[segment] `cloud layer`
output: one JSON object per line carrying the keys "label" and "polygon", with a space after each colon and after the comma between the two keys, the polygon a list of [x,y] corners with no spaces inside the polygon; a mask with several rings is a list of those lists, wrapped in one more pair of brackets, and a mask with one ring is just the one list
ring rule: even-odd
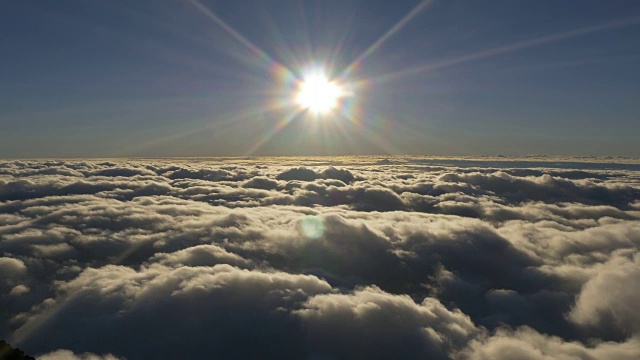
{"label": "cloud layer", "polygon": [[0,336],[29,353],[48,359],[191,358],[297,358],[568,359],[631,359],[640,357],[640,167],[628,159],[603,159],[580,163],[575,159],[484,159],[368,158],[137,160],[82,161],[0,161]]}

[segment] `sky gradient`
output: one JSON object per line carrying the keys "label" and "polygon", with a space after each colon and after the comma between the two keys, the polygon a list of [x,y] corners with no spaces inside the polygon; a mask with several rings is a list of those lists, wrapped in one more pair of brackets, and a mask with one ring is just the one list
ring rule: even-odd
{"label": "sky gradient", "polygon": [[[427,154],[436,155],[516,155],[535,154],[640,156],[637,140],[640,133],[640,1],[407,1],[257,1],[168,0],[164,1],[5,1],[0,6],[0,157],[238,156],[255,155]],[[294,82],[310,67],[320,67],[353,89],[353,95],[335,112],[318,118],[304,113],[290,101]]]}

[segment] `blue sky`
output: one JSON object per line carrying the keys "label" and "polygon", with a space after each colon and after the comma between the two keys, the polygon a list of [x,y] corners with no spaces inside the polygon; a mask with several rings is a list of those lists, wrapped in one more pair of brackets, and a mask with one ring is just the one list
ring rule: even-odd
{"label": "blue sky", "polygon": [[[460,155],[485,154],[640,155],[640,24],[640,1],[546,1],[357,1],[229,0],[207,1],[77,1],[8,1],[0,3],[0,157],[56,157],[413,154]],[[325,67],[328,74],[336,76],[404,18],[408,21],[366,56],[340,81],[356,85],[349,107],[357,109],[344,116],[345,108],[319,118],[298,113],[294,103],[274,110],[268,104],[291,97],[292,86],[273,71],[276,63],[299,77],[310,65]],[[256,48],[268,56],[258,57]]]}

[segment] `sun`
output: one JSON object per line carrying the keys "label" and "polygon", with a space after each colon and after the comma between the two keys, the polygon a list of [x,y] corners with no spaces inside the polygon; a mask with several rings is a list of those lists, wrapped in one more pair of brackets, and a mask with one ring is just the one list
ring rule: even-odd
{"label": "sun", "polygon": [[342,97],[346,95],[345,91],[338,83],[331,81],[323,73],[316,73],[305,76],[298,84],[297,91],[295,97],[295,101],[301,108],[309,110],[313,114],[321,115],[326,114],[337,108]]}

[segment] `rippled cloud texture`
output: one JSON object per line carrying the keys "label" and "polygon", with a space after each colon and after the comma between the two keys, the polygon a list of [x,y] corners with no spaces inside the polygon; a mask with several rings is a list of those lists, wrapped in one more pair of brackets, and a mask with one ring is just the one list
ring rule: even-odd
{"label": "rippled cloud texture", "polygon": [[176,359],[180,358],[439,359],[640,359],[640,167],[627,159],[582,163],[575,159],[485,159],[361,158],[56,161],[0,161],[0,337],[42,359]]}

